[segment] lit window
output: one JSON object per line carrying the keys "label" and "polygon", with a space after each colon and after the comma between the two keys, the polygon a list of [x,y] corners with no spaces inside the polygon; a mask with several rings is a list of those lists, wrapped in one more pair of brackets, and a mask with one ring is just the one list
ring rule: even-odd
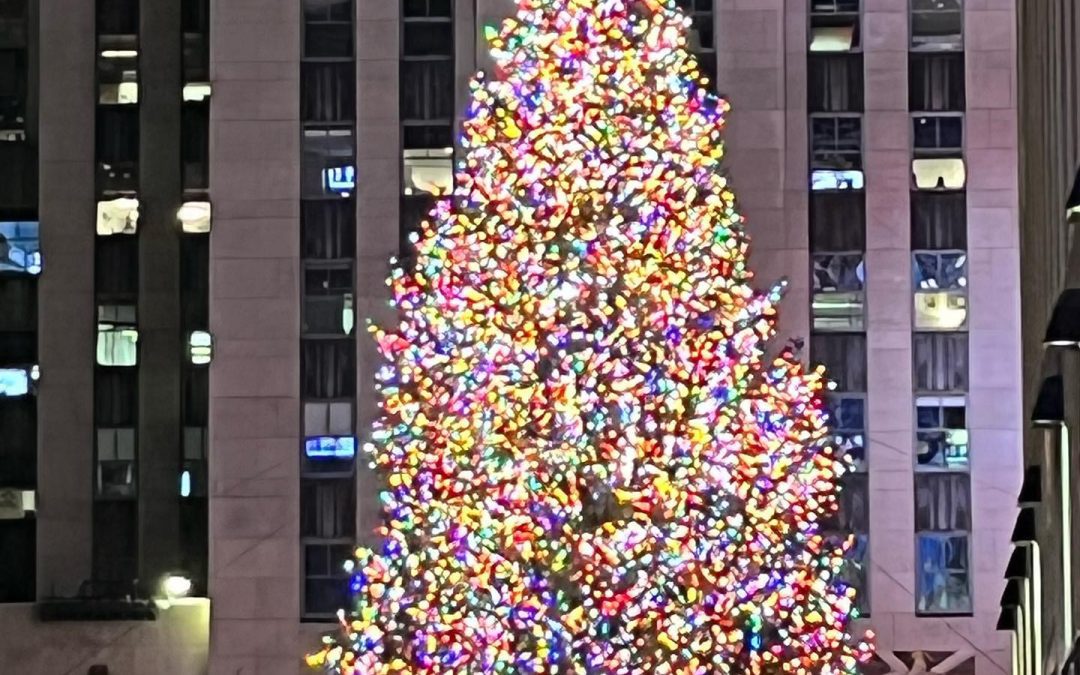
{"label": "lit window", "polygon": [[134,50],[102,50],[99,55],[98,61],[99,103],[108,105],[119,104],[133,104],[138,103],[139,96],[138,73],[138,52]]}
{"label": "lit window", "polygon": [[945,397],[929,397],[924,396],[916,398],[917,438],[916,457],[918,470],[944,469],[949,470],[966,470],[969,464],[968,433],[966,427],[966,407],[965,398],[961,396]]}
{"label": "lit window", "polygon": [[813,170],[811,180],[811,189],[815,191],[860,190],[864,189],[864,173],[860,170],[848,170],[844,171],[834,170]]}
{"label": "lit window", "polygon": [[967,264],[966,254],[962,252],[922,252],[913,254],[914,310],[915,329],[928,330],[953,330],[965,326],[967,315]]}
{"label": "lit window", "polygon": [[201,82],[199,83],[189,83],[184,85],[182,93],[183,101],[203,101],[211,96],[212,88],[210,83]]}
{"label": "lit window", "polygon": [[918,158],[913,160],[912,167],[916,187],[923,190],[946,189],[963,189],[966,182],[966,170],[963,158]]}
{"label": "lit window", "polygon": [[347,436],[353,434],[353,408],[351,403],[345,402],[310,402],[304,404],[304,432],[306,437],[331,436]]}
{"label": "lit window", "polygon": [[916,574],[918,589],[916,611],[921,614],[947,614],[968,613],[972,611],[969,557],[969,537],[968,533],[954,534],[918,533],[916,540],[918,563]]}
{"label": "lit window", "polygon": [[911,49],[921,51],[954,50],[963,49],[963,8],[961,0],[911,0]]}
{"label": "lit window", "polygon": [[134,234],[137,229],[139,203],[137,199],[131,198],[119,198],[111,200],[97,202],[97,220],[96,231],[98,235]]}
{"label": "lit window", "polygon": [[813,325],[814,330],[861,330],[863,323],[865,269],[862,254],[819,254],[813,256],[813,297],[812,301]]}
{"label": "lit window", "polygon": [[31,389],[31,381],[37,378],[32,376],[31,371],[25,368],[0,368],[0,397],[17,397],[24,396],[30,393]]}
{"label": "lit window", "polygon": [[810,14],[809,52],[844,52],[859,48],[860,44],[859,27],[859,0],[812,0]]}
{"label": "lit window", "polygon": [[203,201],[190,201],[183,203],[177,213],[177,217],[181,224],[183,231],[187,233],[208,233],[211,229],[211,206],[209,202]]}
{"label": "lit window", "polygon": [[409,195],[421,193],[436,195],[447,195],[453,190],[453,148],[443,148],[437,150],[409,149],[403,150],[404,172],[404,194]]}
{"label": "lit window", "polygon": [[324,437],[308,438],[305,442],[305,456],[310,459],[318,460],[323,459],[351,459],[355,457],[356,451],[356,442],[354,437],[338,437],[322,436]]}
{"label": "lit window", "polygon": [[180,497],[206,496],[207,469],[206,465],[207,427],[184,427],[183,432],[183,466],[180,479]]}
{"label": "lit window", "polygon": [[31,221],[24,221],[12,222],[0,222],[0,272],[17,272],[38,275],[41,271],[41,259],[39,235],[39,223]]}
{"label": "lit window", "polygon": [[333,193],[340,194],[347,197],[356,188],[356,176],[355,167],[351,165],[335,167],[323,169],[323,176],[324,190],[328,193]]}
{"label": "lit window", "polygon": [[213,340],[211,334],[205,331],[193,331],[189,337],[189,352],[190,360],[193,365],[207,365],[212,361],[213,351]]}
{"label": "lit window", "polygon": [[33,490],[9,489],[0,489],[0,520],[20,520],[26,517],[28,513],[36,512],[36,492]]}
{"label": "lit window", "polygon": [[317,198],[332,195],[347,196],[354,190],[356,179],[352,128],[310,128],[304,130],[303,143],[302,196],[306,198]]}
{"label": "lit window", "polygon": [[130,428],[98,428],[97,433],[97,495],[105,497],[133,497],[135,493],[135,430]]}
{"label": "lit window", "polygon": [[132,305],[98,305],[97,364],[104,366],[135,366],[137,362],[137,348],[138,332],[136,322],[136,307]]}
{"label": "lit window", "polygon": [[828,407],[834,446],[841,454],[851,458],[856,471],[862,472],[867,470],[865,447],[865,418],[866,400],[862,395],[830,395]]}

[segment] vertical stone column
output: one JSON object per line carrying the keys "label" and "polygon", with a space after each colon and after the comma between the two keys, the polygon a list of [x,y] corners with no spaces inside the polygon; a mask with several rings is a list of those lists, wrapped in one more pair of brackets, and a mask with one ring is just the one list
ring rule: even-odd
{"label": "vertical stone column", "polygon": [[299,192],[300,178],[299,71],[301,3],[294,0],[212,2],[210,174],[214,217],[210,258],[210,327],[217,341],[210,376],[209,462],[210,488],[209,589],[213,604],[209,673],[215,675],[296,673],[305,646],[297,637],[300,592],[299,525],[300,398],[299,393]]}
{"label": "vertical stone column", "polygon": [[39,18],[40,57],[39,178],[41,237],[45,269],[39,282],[39,358],[42,375],[38,395],[37,596],[75,593],[82,581],[90,577],[93,485],[93,375],[95,329],[94,274],[95,198],[94,194],[95,4],[79,0],[41,0]]}

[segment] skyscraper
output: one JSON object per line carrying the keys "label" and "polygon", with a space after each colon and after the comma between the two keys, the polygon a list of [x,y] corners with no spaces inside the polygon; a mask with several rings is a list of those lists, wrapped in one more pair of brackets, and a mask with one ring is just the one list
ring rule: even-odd
{"label": "skyscraper", "polygon": [[[0,1],[0,122],[0,170],[10,173],[0,189],[0,310],[0,552],[0,663],[25,663],[25,673],[85,672],[98,663],[117,673],[292,673],[346,596],[340,563],[377,522],[377,486],[358,449],[375,414],[372,380],[379,361],[363,324],[392,319],[384,283],[391,256],[409,257],[409,234],[453,181],[454,144],[472,72],[489,67],[482,29],[513,12],[513,0],[22,0]],[[859,461],[830,530],[856,534],[858,554],[845,574],[863,589],[862,605],[881,652],[871,672],[939,665],[939,672],[988,673],[1009,661],[1007,636],[993,632],[1015,506],[1021,464],[1020,335],[1014,3],[966,0],[678,0],[693,19],[693,47],[731,104],[727,165],[748,220],[760,282],[789,278],[781,334],[807,338],[807,358],[827,364],[837,384],[833,405],[837,438]],[[125,597],[162,594],[168,578],[192,580],[191,598],[146,605]]]}

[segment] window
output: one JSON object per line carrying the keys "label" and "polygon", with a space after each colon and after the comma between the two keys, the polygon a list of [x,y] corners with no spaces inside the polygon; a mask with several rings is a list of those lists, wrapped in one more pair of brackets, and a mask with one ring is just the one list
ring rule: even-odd
{"label": "window", "polygon": [[301,479],[301,536],[313,538],[351,540],[355,538],[356,486],[354,478],[351,476],[340,478]]}
{"label": "window", "polygon": [[0,222],[0,273],[7,272],[36,275],[40,274],[42,262],[39,235],[39,223],[35,221]]}
{"label": "window", "polygon": [[94,268],[95,290],[99,296],[104,295],[134,297],[138,288],[138,240],[133,237],[99,237],[94,243]]}
{"label": "window", "polygon": [[304,544],[304,614],[310,616],[331,616],[340,609],[348,606],[348,574],[344,568],[345,562],[351,559],[353,548],[350,544],[316,544]]}
{"label": "window", "polygon": [[963,9],[961,0],[911,0],[911,49],[925,51],[948,50],[960,50],[963,46],[963,31],[962,27]]}
{"label": "window", "polygon": [[34,487],[37,481],[37,405],[35,399],[28,397],[8,398],[0,397],[0,429],[4,430],[0,437],[0,471],[5,487]]}
{"label": "window", "polygon": [[815,54],[810,56],[808,63],[808,82],[807,86],[809,110],[813,113],[828,112],[862,112],[864,104],[863,75],[863,59],[861,54]]}
{"label": "window", "polygon": [[211,228],[211,203],[206,201],[189,201],[183,203],[177,212],[177,219],[180,223],[183,233],[204,234],[209,232]]}
{"label": "window", "polygon": [[862,159],[861,144],[862,138],[861,121],[859,117],[815,116],[811,118],[812,169],[852,170],[862,168]]}
{"label": "window", "polygon": [[351,340],[303,340],[301,353],[302,395],[309,399],[325,399],[348,398],[356,395],[356,344]]}
{"label": "window", "polygon": [[30,394],[33,390],[33,382],[37,380],[39,372],[37,366],[27,368],[0,368],[0,397],[21,397]]}
{"label": "window", "polygon": [[303,56],[317,58],[351,58],[353,54],[353,0],[303,0],[304,24],[303,39]]}
{"label": "window", "polygon": [[28,333],[33,334],[37,332],[37,284],[34,278],[20,275],[6,278],[0,284],[0,340],[5,340],[0,345],[0,363],[11,363],[10,358],[13,351],[24,354],[15,363],[36,360],[36,348],[13,350],[6,341],[12,339],[12,334]]}
{"label": "window", "polygon": [[181,143],[182,183],[184,191],[206,191],[209,187],[209,100],[194,102],[190,101],[182,103],[181,112]]}
{"label": "window", "polygon": [[179,489],[181,497],[205,497],[207,493],[207,465],[206,461],[207,427],[183,427],[183,466],[181,472]]}
{"label": "window", "polygon": [[96,484],[98,497],[118,497],[127,498],[134,497],[136,492],[135,461],[135,430],[131,428],[97,428],[96,463]]}
{"label": "window", "polygon": [[212,85],[208,82],[191,82],[184,85],[182,91],[182,102],[200,102],[207,101],[210,97],[212,93]]}
{"label": "window", "polygon": [[909,110],[917,112],[962,112],[965,107],[965,64],[963,52],[937,54],[911,53],[909,60]]}
{"label": "window", "polygon": [[92,578],[96,581],[122,583],[125,588],[130,588],[137,574],[137,501],[130,499],[121,500],[98,500],[93,504],[92,519]]}
{"label": "window", "polygon": [[966,405],[964,397],[930,397],[922,396],[916,398],[916,454],[917,470],[966,470],[969,465],[968,433],[966,427]]}
{"label": "window", "polygon": [[971,526],[971,509],[970,480],[967,473],[927,472],[915,472],[915,523],[917,531],[933,531],[944,532],[960,530],[969,530]]}
{"label": "window", "polygon": [[139,200],[132,198],[117,198],[111,200],[99,201],[97,205],[96,234],[104,236],[118,234],[134,234],[137,229],[139,210]]}
{"label": "window", "polygon": [[303,328],[305,334],[326,335],[351,335],[355,324],[353,281],[352,268],[309,268],[304,271],[304,287]]}
{"label": "window", "polygon": [[452,124],[446,123],[433,124],[405,121],[402,126],[402,134],[403,148],[407,150],[415,149],[424,150],[435,148],[452,148],[454,144]]}
{"label": "window", "polygon": [[301,210],[302,256],[308,259],[338,260],[356,257],[356,211],[351,203],[343,201],[320,201],[303,201]]}
{"label": "window", "polygon": [[98,161],[98,189],[104,192],[134,192],[137,188],[137,175],[139,140],[139,121],[138,108],[134,106],[99,106],[96,115],[96,154]]}
{"label": "window", "polygon": [[438,196],[448,194],[453,190],[454,182],[453,157],[453,147],[430,150],[407,149],[403,151],[404,163],[403,175],[404,179],[404,194],[425,193]]}
{"label": "window", "polygon": [[815,254],[813,258],[813,288],[812,309],[814,330],[861,330],[863,326],[864,292],[865,271],[862,254]]}
{"label": "window", "polygon": [[316,198],[335,195],[348,196],[347,192],[355,185],[355,168],[353,131],[349,128],[304,129],[303,149],[302,197],[307,198]]}
{"label": "window", "polygon": [[676,5],[692,20],[689,39],[689,47],[692,52],[710,51],[714,50],[714,13],[713,0],[676,0]]}
{"label": "window", "polygon": [[138,31],[138,0],[97,0],[97,31],[99,35],[135,35]]}
{"label": "window", "polygon": [[928,533],[918,533],[916,539],[918,561],[917,578],[918,594],[916,608],[917,614],[969,614],[972,610],[970,580],[969,537],[966,533],[944,535]]}
{"label": "window", "polygon": [[406,57],[453,57],[453,39],[452,20],[449,4],[431,2],[424,14],[410,14],[411,7],[406,6],[403,15],[402,55]]}
{"label": "window", "polygon": [[962,152],[963,146],[963,117],[955,115],[951,116],[925,115],[913,117],[913,148],[916,156],[932,156],[944,154],[954,154]]}
{"label": "window", "polygon": [[962,191],[942,192],[919,191],[911,192],[912,241],[911,245],[913,250],[926,250],[945,249],[964,250],[967,245],[966,193]]}
{"label": "window", "polygon": [[849,456],[854,463],[856,471],[866,471],[865,434],[865,423],[866,401],[862,395],[834,394],[829,397],[829,412],[834,444],[840,454]]}
{"label": "window", "polygon": [[869,513],[868,474],[859,472],[852,472],[844,475],[840,480],[840,487],[837,497],[838,510],[829,517],[827,523],[823,524],[821,529],[847,533],[867,533],[869,528]]}
{"label": "window", "polygon": [[98,102],[105,105],[128,104],[136,104],[139,99],[138,54],[137,50],[115,50],[111,49],[99,51],[97,63],[98,86],[99,90]]}
{"label": "window", "polygon": [[351,436],[321,436],[304,439],[304,458],[302,470],[305,475],[339,473],[351,473],[356,453],[356,439]]}
{"label": "window", "polygon": [[355,67],[353,62],[302,62],[301,67],[301,116],[303,121],[328,123],[352,121],[356,116],[356,90]]}
{"label": "window", "polygon": [[213,339],[211,333],[204,331],[194,331],[189,334],[188,347],[190,364],[198,366],[211,364],[213,353]]}
{"label": "window", "polygon": [[965,326],[967,315],[967,260],[965,252],[913,252],[914,310],[914,325],[917,330],[954,330]]}
{"label": "window", "polygon": [[401,258],[410,258],[414,252],[413,238],[421,236],[422,224],[429,219],[431,212],[435,205],[435,198],[427,194],[404,196],[401,203],[399,242]]}
{"label": "window", "polygon": [[135,366],[137,362],[137,348],[138,332],[136,322],[136,307],[132,305],[98,305],[97,364],[104,366]]}
{"label": "window", "polygon": [[813,52],[838,52],[849,51],[860,48],[860,11],[859,0],[810,0],[810,21],[809,50]]}
{"label": "window", "polygon": [[180,237],[180,292],[181,326],[188,330],[204,329],[209,326],[209,296],[208,292],[209,278],[209,237],[205,235],[188,235]]}
{"label": "window", "polygon": [[400,115],[402,119],[419,120],[444,120],[448,122],[454,118],[454,103],[455,85],[454,62],[448,58],[437,60],[405,60],[401,62],[401,108]]}
{"label": "window", "polygon": [[913,337],[914,387],[916,391],[935,392],[961,392],[966,390],[968,381],[968,335],[964,333],[916,333]]}
{"label": "window", "polygon": [[452,16],[452,0],[404,0],[403,7],[403,16],[407,18],[437,18],[450,19]]}
{"label": "window", "polygon": [[836,383],[837,392],[861,392],[866,390],[866,334],[813,334],[811,341],[811,361],[825,365],[827,370],[826,375]]}
{"label": "window", "polygon": [[137,397],[137,371],[130,369],[97,369],[95,375],[94,392],[95,424],[100,428],[134,427],[136,423]]}
{"label": "window", "polygon": [[966,182],[966,170],[963,158],[915,158],[912,163],[913,176],[916,188],[922,190],[963,189]]}
{"label": "window", "polygon": [[0,49],[0,141],[19,141],[25,139],[26,121],[26,109],[28,93],[28,76],[27,51],[23,48],[16,49]]}
{"label": "window", "polygon": [[304,407],[304,435],[309,438],[323,436],[349,436],[353,434],[353,407],[351,402],[305,402]]}
{"label": "window", "polygon": [[818,169],[811,172],[811,191],[858,191],[864,189],[864,173],[860,170],[826,170]]}
{"label": "window", "polygon": [[865,249],[865,194],[857,191],[842,191],[840,192],[811,192],[810,197],[810,247],[813,252],[861,251]]}
{"label": "window", "polygon": [[36,589],[36,519],[23,517],[19,519],[8,519],[0,520],[0,551],[4,551],[4,565],[0,578],[0,603],[27,603],[35,601]]}

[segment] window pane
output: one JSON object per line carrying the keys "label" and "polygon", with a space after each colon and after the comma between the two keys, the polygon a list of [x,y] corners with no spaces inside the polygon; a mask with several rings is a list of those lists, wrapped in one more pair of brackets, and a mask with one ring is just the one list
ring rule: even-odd
{"label": "window pane", "polygon": [[828,407],[833,435],[833,444],[841,455],[849,456],[855,464],[855,471],[866,471],[865,434],[865,399],[860,396],[847,396],[834,394],[829,397]]}
{"label": "window pane", "polygon": [[967,261],[965,253],[951,252],[947,253],[913,253],[914,309],[914,322],[916,329],[939,329],[954,330],[966,324],[967,310]]}
{"label": "window pane", "polygon": [[811,123],[813,169],[837,169],[841,170],[858,169],[862,168],[861,145],[861,119],[856,117],[812,117]]}
{"label": "window pane", "polygon": [[866,390],[866,334],[814,334],[811,339],[811,361],[825,365],[827,377],[836,382],[837,392],[861,392]]}
{"label": "window pane", "polygon": [[323,200],[303,201],[301,208],[301,227],[303,246],[303,257],[310,259],[333,259],[354,258],[356,254],[355,206],[351,202],[340,200],[329,201]]}
{"label": "window pane", "polygon": [[818,330],[859,330],[863,327],[864,290],[865,271],[862,254],[849,254],[843,255],[819,254],[813,256],[813,295],[812,299],[813,329]]}
{"label": "window pane", "polygon": [[302,120],[313,122],[341,122],[356,119],[356,85],[354,63],[350,62],[305,62],[301,64],[301,91]]}
{"label": "window pane", "polygon": [[303,396],[310,399],[322,399],[345,398],[355,396],[356,390],[356,378],[355,343],[351,340],[303,340],[301,370],[302,368]]}
{"label": "window pane", "polygon": [[916,150],[928,153],[936,151],[947,152],[955,152],[963,149],[963,118],[959,116],[921,116],[913,118],[913,145]]}
{"label": "window pane", "polygon": [[967,473],[942,473],[916,472],[915,477],[915,512],[916,531],[942,531],[969,530],[971,526],[971,508],[970,479]]}
{"label": "window pane", "polygon": [[858,191],[842,191],[838,192],[812,192],[810,196],[810,245],[813,252],[834,252],[861,251],[865,249],[865,193]]}
{"label": "window pane", "polygon": [[351,334],[355,324],[353,282],[352,266],[346,268],[316,269],[305,269],[305,294],[303,318],[303,327],[305,334],[342,335]]}
{"label": "window pane", "polygon": [[134,50],[104,50],[98,55],[97,64],[99,93],[98,100],[100,104],[134,104],[138,102],[138,52]]}
{"label": "window pane", "polygon": [[404,56],[453,56],[453,23],[448,21],[436,22],[419,22],[405,21],[403,28],[403,38],[402,51]]}
{"label": "window pane", "polygon": [[402,129],[403,139],[403,148],[407,150],[411,149],[426,150],[434,148],[452,148],[454,144],[452,124],[446,123],[440,124],[405,124]]}
{"label": "window pane", "polygon": [[452,147],[426,150],[404,150],[403,159],[404,195],[423,193],[439,196],[449,194],[453,189],[454,182],[453,151]]}
{"label": "window pane", "polygon": [[911,192],[912,238],[912,248],[916,250],[951,249],[965,249],[967,245],[966,193],[962,191],[952,192],[931,192],[919,190]]}
{"label": "window pane", "polygon": [[917,333],[913,335],[914,385],[916,391],[960,392],[966,390],[968,377],[968,335],[964,333]]}
{"label": "window pane", "polygon": [[301,479],[301,536],[334,539],[340,538],[351,539],[355,538],[355,480],[351,477],[338,478]]}
{"label": "window pane", "polygon": [[95,409],[95,424],[100,427],[134,427],[136,423],[137,397],[137,372],[132,369],[98,369],[95,373],[94,405]]}
{"label": "window pane", "polygon": [[454,71],[454,62],[449,59],[436,60],[401,61],[401,119],[420,120],[451,120],[454,116],[454,94],[455,90]]}
{"label": "window pane", "polygon": [[302,196],[306,198],[316,198],[343,194],[339,182],[348,180],[348,176],[354,175],[355,165],[352,130],[347,128],[334,128],[330,129],[308,129],[304,131],[303,144],[303,161]]}
{"label": "window pane", "polygon": [[135,320],[135,305],[99,305],[98,312],[97,347],[96,351],[98,364],[104,366],[135,366],[137,362],[137,348],[138,332]]}
{"label": "window pane", "polygon": [[209,190],[209,132],[210,108],[208,100],[183,102],[182,109],[181,152],[183,189],[191,191]]}
{"label": "window pane", "polygon": [[822,531],[828,531],[848,533],[867,533],[869,526],[869,511],[868,474],[859,472],[845,474],[840,480],[840,486],[837,501],[839,507],[838,511],[828,517],[822,526]]}
{"label": "window pane", "polygon": [[115,35],[135,35],[138,31],[138,0],[97,0],[97,33],[104,35],[108,34]]}
{"label": "window pane", "polygon": [[349,58],[353,56],[353,27],[351,23],[322,23],[306,22],[304,29],[304,56],[315,58]]}
{"label": "window pane", "polygon": [[916,453],[917,469],[924,470],[942,469],[965,470],[969,465],[968,433],[966,427],[966,407],[963,397],[918,397],[916,404],[917,431],[916,436]]}
{"label": "window pane", "polygon": [[811,55],[808,64],[808,102],[810,112],[861,112],[863,108],[863,60],[861,54],[843,54],[841,55]]}
{"label": "window pane", "polygon": [[962,25],[962,0],[911,0],[911,48],[921,50],[960,50],[963,44]]}
{"label": "window pane", "polygon": [[920,534],[916,538],[918,561],[917,579],[918,593],[915,611],[927,614],[970,613],[972,609],[970,590],[969,543],[969,535],[955,535],[947,536]]}
{"label": "window pane", "polygon": [[963,52],[957,53],[931,54],[914,53],[910,55],[909,66],[909,109],[916,112],[959,112],[965,109],[965,65]]}
{"label": "window pane", "polygon": [[915,158],[912,163],[912,170],[916,188],[920,190],[956,190],[964,188],[966,181],[966,167],[962,158],[953,157],[951,158]]}
{"label": "window pane", "polygon": [[[40,273],[42,268],[42,259],[40,250],[39,225],[38,221],[0,221],[0,272],[10,272],[30,274],[35,275]],[[7,308],[0,303],[0,308]]]}
{"label": "window pane", "polygon": [[844,9],[829,10],[843,13],[812,13],[810,19],[809,51],[813,53],[820,52],[843,52],[860,48],[859,16],[856,9],[854,13],[847,12],[847,8],[842,5],[836,5]]}

